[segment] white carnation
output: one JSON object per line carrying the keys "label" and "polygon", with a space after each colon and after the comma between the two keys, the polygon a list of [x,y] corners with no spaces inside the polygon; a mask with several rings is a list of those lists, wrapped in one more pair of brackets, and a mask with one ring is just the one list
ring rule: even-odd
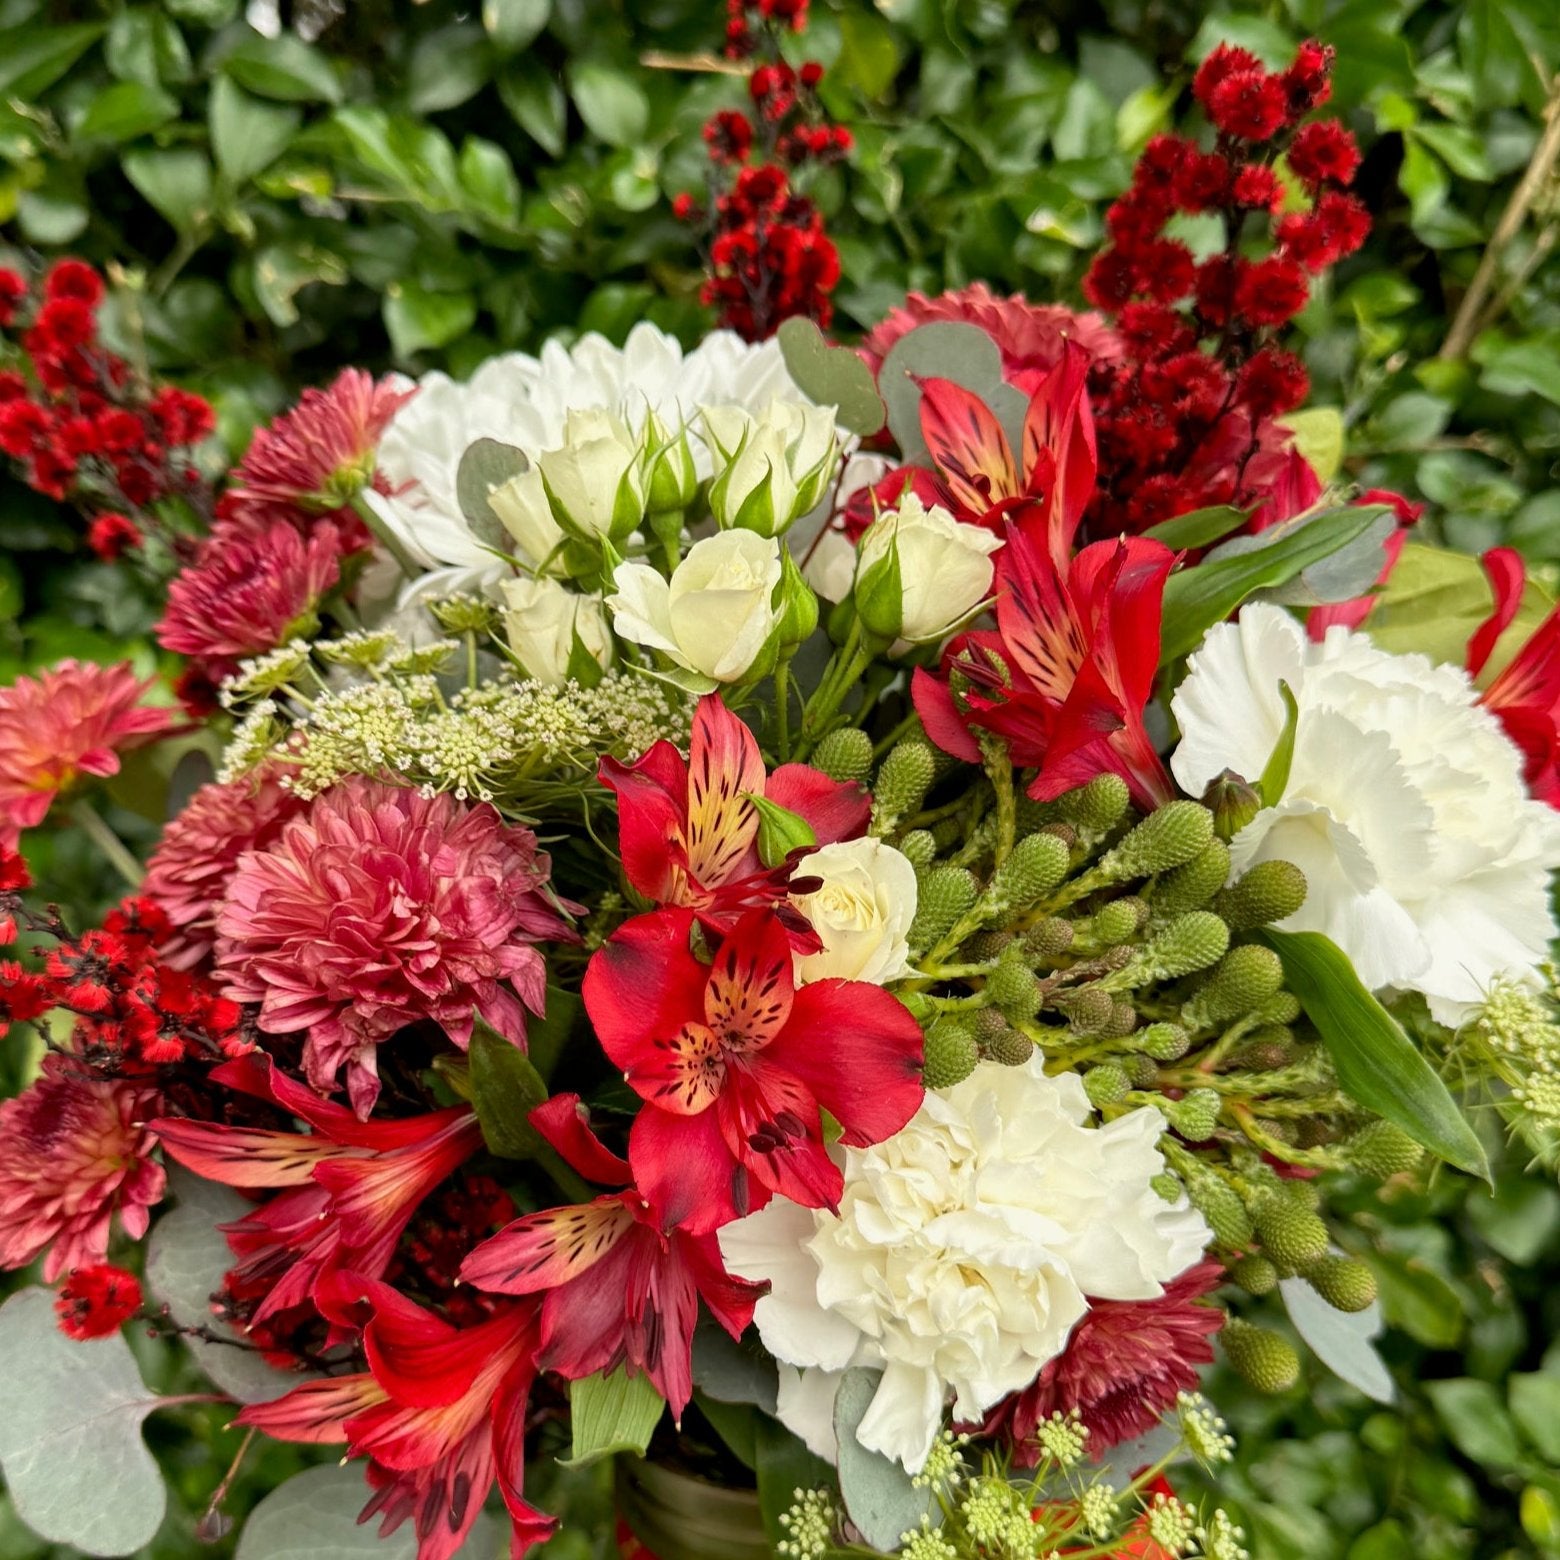
{"label": "white carnation", "polygon": [[1251,779],[1261,774],[1284,727],[1280,680],[1293,691],[1300,711],[1290,776],[1279,805],[1265,809],[1231,842],[1234,873],[1266,859],[1291,860],[1307,874],[1308,900],[1281,928],[1324,932],[1346,952],[1369,987],[1424,992],[1435,1018],[1455,1025],[1503,977],[1531,983],[1556,931],[1549,900],[1549,873],[1560,864],[1560,815],[1527,795],[1521,756],[1462,669],[1378,649],[1366,635],[1334,626],[1319,645],[1282,609],[1258,603],[1208,634],[1171,704],[1183,736],[1171,764],[1180,785],[1194,795],[1226,768]]}
{"label": "white carnation", "polygon": [[1039,1055],[1021,1068],[982,1063],[963,1084],[927,1095],[921,1110],[899,1134],[869,1149],[844,1151],[845,1186],[838,1215],[802,1208],[784,1199],[719,1231],[722,1253],[732,1273],[773,1285],[754,1315],[764,1345],[782,1364],[779,1416],[820,1455],[833,1456],[832,1401],[837,1374],[857,1364],[882,1368],[882,1380],[858,1432],[862,1444],[919,1471],[939,1431],[950,1395],[955,1419],[972,1421],[1031,1381],[1062,1349],[1090,1299],[1147,1300],[1201,1257],[1210,1236],[1205,1223],[1187,1204],[1166,1205],[1149,1183],[1165,1167],[1156,1145],[1165,1123],[1157,1110],[1139,1108],[1097,1128],[1077,1075],[1046,1076]]}

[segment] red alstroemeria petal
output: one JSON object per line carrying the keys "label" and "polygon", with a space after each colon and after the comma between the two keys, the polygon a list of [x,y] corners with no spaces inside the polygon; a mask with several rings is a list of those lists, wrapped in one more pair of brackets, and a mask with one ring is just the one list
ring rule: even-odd
{"label": "red alstroemeria petal", "polygon": [[334,1143],[382,1151],[421,1141],[452,1113],[447,1111],[410,1118],[362,1121],[350,1109],[320,1096],[311,1087],[288,1076],[260,1051],[221,1063],[210,1075],[215,1083],[273,1102],[303,1120]]}
{"label": "red alstroemeria petal", "polygon": [[1022,458],[1026,487],[1032,488],[1036,473],[1048,467],[1052,485],[1045,507],[1046,526],[1045,545],[1057,569],[1065,569],[1072,553],[1073,540],[1094,489],[1098,466],[1094,425],[1086,390],[1092,356],[1074,341],[1064,343],[1062,357],[1031,398],[1023,430]]}
{"label": "red alstroemeria petal", "polygon": [[694,918],[689,910],[669,909],[634,918],[623,925],[591,959],[582,985],[586,1010],[604,1051],[616,1067],[629,1074],[642,1062],[653,1065],[655,1043],[675,1035],[687,1020],[702,1020],[708,969],[691,955],[689,940]]}
{"label": "red alstroemeria petal", "polygon": [[817,770],[802,764],[785,764],[770,774],[765,793],[767,799],[799,815],[812,827],[818,846],[855,838],[865,831],[871,813],[871,793],[863,786],[854,782],[837,782]]}
{"label": "red alstroemeria petal", "polygon": [[203,1178],[229,1186],[252,1188],[278,1188],[308,1183],[317,1167],[327,1160],[354,1155],[358,1152],[332,1143],[323,1137],[235,1127],[176,1118],[159,1118],[149,1124],[171,1157]]}
{"label": "red alstroemeria petal", "polygon": [[397,1404],[413,1408],[442,1409],[468,1396],[500,1354],[518,1351],[534,1322],[535,1302],[507,1306],[488,1320],[467,1328],[454,1328],[384,1285],[375,1285],[370,1296],[374,1314],[364,1330],[364,1344],[372,1374]]}
{"label": "red alstroemeria petal", "polygon": [[769,910],[761,909],[745,913],[719,948],[710,969],[703,1000],[703,1015],[716,1040],[729,1052],[745,1053],[758,1050],[771,1042],[788,1020],[795,988],[790,940],[783,924]]}
{"label": "red alstroemeria petal", "polygon": [[1526,581],[1525,565],[1520,553],[1508,546],[1488,549],[1480,559],[1493,593],[1493,608],[1490,616],[1469,639],[1466,652],[1466,664],[1469,675],[1476,678],[1482,672],[1500,637],[1511,624],[1520,608]]}
{"label": "red alstroemeria petal", "polygon": [[757,1211],[769,1202],[769,1188],[756,1181],[728,1146],[715,1109],[693,1117],[679,1117],[647,1105],[637,1115],[630,1133],[629,1158],[640,1193],[650,1202],[660,1228],[682,1227],[694,1234],[707,1234],[735,1218]]}
{"label": "red alstroemeria petal", "polygon": [[549,1144],[575,1169],[592,1181],[612,1185],[624,1185],[633,1178],[628,1161],[608,1150],[590,1126],[588,1113],[578,1093],[561,1093],[554,1095],[530,1111],[528,1119]]}
{"label": "red alstroemeria petal", "polygon": [[928,737],[942,751],[971,763],[979,763],[982,759],[980,749],[959,711],[947,682],[936,677],[924,668],[915,668],[912,679],[912,699]]}
{"label": "red alstroemeria petal", "polygon": [[843,1143],[858,1147],[880,1142],[900,1130],[919,1110],[924,1094],[921,1074],[924,1058],[924,1036],[919,1024],[899,1000],[881,988],[861,982],[827,979],[799,987],[785,1031],[762,1056],[801,1080],[816,1099],[841,1125]]}
{"label": "red alstroemeria petal", "polygon": [[842,1173],[829,1156],[822,1139],[821,1116],[817,1100],[799,1079],[761,1054],[733,1068],[715,1112],[730,1152],[744,1163],[756,1182],[807,1207],[836,1207],[843,1188]]}
{"label": "red alstroemeria petal", "polygon": [[756,1302],[768,1291],[768,1282],[754,1283],[727,1273],[719,1248],[718,1240],[714,1235],[692,1236],[681,1230],[674,1230],[669,1239],[677,1259],[691,1272],[696,1287],[715,1320],[736,1340],[751,1323]]}
{"label": "red alstroemeria petal", "polygon": [[548,1209],[522,1217],[478,1245],[465,1259],[460,1272],[463,1280],[489,1292],[519,1295],[551,1290],[570,1281],[598,1264],[636,1222],[622,1193],[584,1204]]}
{"label": "red alstroemeria petal", "polygon": [[558,1520],[530,1504],[524,1497],[524,1458],[528,1397],[536,1372],[524,1360],[510,1371],[494,1398],[491,1419],[495,1468],[500,1491],[512,1523],[510,1560],[519,1560],[534,1546],[549,1539],[557,1529]]}
{"label": "red alstroemeria petal", "polygon": [[609,757],[602,760],[599,777],[618,796],[619,842],[625,875],[638,892],[657,902],[678,901],[686,884],[687,851],[685,834],[687,809],[688,773],[686,762],[671,742],[661,741],[653,745],[632,767]]}
{"label": "red alstroemeria petal", "polygon": [[709,694],[700,699],[692,725],[689,767],[687,850],[689,870],[705,890],[716,888],[734,874],[758,832],[759,818],[750,798],[765,792],[765,769],[758,745],[747,725],[728,710],[718,694]]}
{"label": "red alstroemeria petal", "polygon": [[921,390],[920,419],[923,434],[937,471],[952,498],[966,513],[966,517],[978,520],[1003,500],[1021,496],[1023,490],[1006,435],[994,414],[977,395],[951,380],[930,377],[919,381]]}
{"label": "red alstroemeria petal", "polygon": [[280,1440],[313,1444],[345,1443],[348,1438],[347,1424],[352,1420],[388,1400],[388,1395],[369,1373],[308,1381],[271,1402],[247,1406],[234,1422],[255,1427]]}
{"label": "red alstroemeria petal", "polygon": [[689,1021],[672,1037],[653,1041],[627,1075],[628,1082],[646,1101],[674,1114],[695,1115],[707,1109],[718,1098],[726,1076],[725,1048],[720,1038],[705,1024]]}
{"label": "red alstroemeria petal", "polygon": [[1062,574],[1053,565],[1041,539],[1019,527],[1009,525],[1006,543],[997,561],[997,615],[1004,658],[1021,671],[1041,696],[1060,705],[1067,697],[1088,652],[1086,632]]}

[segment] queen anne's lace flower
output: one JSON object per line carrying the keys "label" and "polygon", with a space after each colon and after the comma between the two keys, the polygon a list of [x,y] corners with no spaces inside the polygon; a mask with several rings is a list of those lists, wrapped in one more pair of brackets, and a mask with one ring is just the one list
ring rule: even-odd
{"label": "queen anne's lace flower", "polygon": [[1257,604],[1207,635],[1172,703],[1183,737],[1171,764],[1181,785],[1195,794],[1227,767],[1250,779],[1261,775],[1285,726],[1280,681],[1288,683],[1300,709],[1289,779],[1278,805],[1263,809],[1231,842],[1236,874],[1258,861],[1284,858],[1303,868],[1310,889],[1304,906],[1280,927],[1326,933],[1348,954],[1366,985],[1424,992],[1436,1019],[1456,1025],[1503,975],[1530,984],[1556,930],[1549,899],[1549,875],[1560,862],[1560,815],[1527,795],[1522,758],[1461,668],[1379,650],[1366,635],[1333,626],[1320,644],[1309,643],[1299,623],[1277,607]]}
{"label": "queen anne's lace flower", "polygon": [[1201,1255],[1209,1235],[1201,1217],[1184,1205],[1169,1207],[1150,1187],[1163,1162],[1155,1145],[1165,1126],[1158,1111],[1142,1108],[1094,1129],[1081,1083],[1074,1074],[1048,1078],[1038,1057],[1020,1068],[985,1063],[956,1088],[927,1095],[921,1110],[899,1134],[869,1149],[847,1151],[839,1214],[802,1209],[784,1200],[721,1231],[722,1250],[733,1273],[773,1283],[754,1316],[765,1345],[783,1364],[779,1416],[820,1454],[833,1455],[830,1419],[837,1374],[856,1364],[882,1367],[883,1379],[858,1432],[862,1443],[919,1471],[932,1449],[950,1392],[956,1421],[976,1422],[1002,1398],[1029,1385],[1043,1365],[1060,1353],[1091,1298],[1150,1299]]}

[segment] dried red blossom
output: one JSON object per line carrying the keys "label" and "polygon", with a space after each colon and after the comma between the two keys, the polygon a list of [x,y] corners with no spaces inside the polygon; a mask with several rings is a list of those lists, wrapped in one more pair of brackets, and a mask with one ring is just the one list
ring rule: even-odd
{"label": "dried red blossom", "polygon": [[1358,146],[1353,135],[1337,120],[1320,120],[1301,126],[1289,148],[1286,159],[1296,177],[1313,189],[1328,183],[1346,187],[1352,182],[1361,160]]}
{"label": "dried red blossom", "polygon": [[55,1304],[60,1330],[74,1340],[82,1341],[111,1336],[140,1309],[143,1299],[141,1285],[134,1275],[112,1264],[100,1263],[73,1270],[59,1289]]}
{"label": "dried red blossom", "polygon": [[139,528],[127,516],[117,513],[103,513],[90,522],[86,537],[89,548],[103,562],[113,562],[142,545],[144,538]]}

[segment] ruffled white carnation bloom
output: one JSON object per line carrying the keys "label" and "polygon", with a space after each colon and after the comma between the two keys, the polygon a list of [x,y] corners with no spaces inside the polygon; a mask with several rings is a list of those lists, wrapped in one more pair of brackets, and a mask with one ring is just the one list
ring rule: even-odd
{"label": "ruffled white carnation bloom", "polygon": [[1257,603],[1207,634],[1171,704],[1183,736],[1171,763],[1177,781],[1194,795],[1226,768],[1252,779],[1263,772],[1286,720],[1278,684],[1288,683],[1300,710],[1290,777],[1278,806],[1263,809],[1231,842],[1235,874],[1264,859],[1287,859],[1306,872],[1307,902],[1281,929],[1324,932],[1348,954],[1367,986],[1423,992],[1436,1019],[1454,1025],[1503,977],[1531,983],[1556,931],[1549,900],[1549,875],[1560,863],[1560,816],[1525,791],[1521,756],[1461,668],[1382,651],[1364,634],[1334,626],[1321,644],[1309,643],[1299,623],[1277,607]]}
{"label": "ruffled white carnation bloom", "polygon": [[1078,1076],[1047,1077],[1038,1054],[1021,1068],[982,1063],[963,1084],[927,1095],[921,1110],[899,1134],[866,1150],[844,1150],[845,1186],[838,1215],[802,1208],[782,1198],[719,1231],[722,1253],[731,1273],[773,1285],[754,1313],[764,1346],[782,1363],[778,1416],[822,1456],[835,1457],[831,1407],[840,1373],[855,1365],[880,1367],[883,1379],[857,1433],[862,1444],[919,1471],[939,1431],[950,1395],[956,1420],[972,1421],[1032,1380],[1062,1350],[1089,1299],[1148,1299],[1201,1257],[1210,1237],[1203,1219],[1184,1202],[1168,1206],[1149,1184],[1165,1168],[1156,1144],[1166,1125],[1157,1109],[1137,1109],[1097,1128]]}
{"label": "ruffled white carnation bloom", "polygon": [[776,401],[811,404],[789,377],[777,343],[748,344],[731,332],[715,331],[689,352],[651,323],[636,324],[620,349],[592,332],[568,348],[553,340],[537,356],[512,352],[490,359],[463,384],[435,371],[419,380],[417,394],[394,417],[379,447],[379,472],[398,493],[367,495],[383,522],[434,580],[417,582],[417,590],[445,592],[495,580],[508,572],[472,528],[457,499],[456,484],[461,459],[472,443],[484,437],[517,447],[531,459],[563,447],[568,413],[601,409],[621,417],[637,437],[652,410],[668,425],[694,424],[693,452],[700,476],[710,475],[709,454],[697,440],[696,410],[707,403],[734,404],[756,412]]}

